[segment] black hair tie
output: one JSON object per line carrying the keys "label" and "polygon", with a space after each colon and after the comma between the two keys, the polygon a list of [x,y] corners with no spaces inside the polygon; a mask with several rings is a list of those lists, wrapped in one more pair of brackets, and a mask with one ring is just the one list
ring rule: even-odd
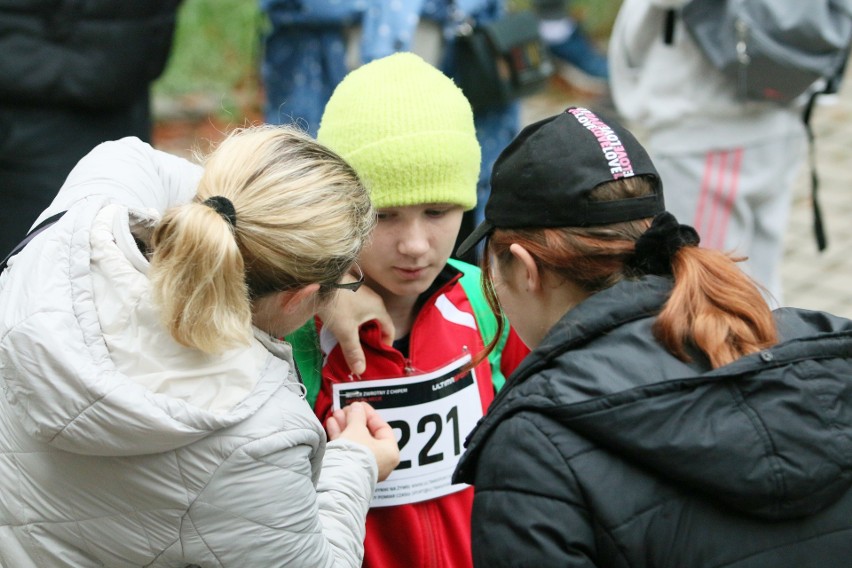
{"label": "black hair tie", "polygon": [[655,216],[649,229],[639,237],[635,244],[635,250],[633,256],[627,263],[628,267],[638,274],[650,274],[664,276],[672,276],[672,268],[671,263],[673,255],[681,248],[685,246],[697,246],[701,239],[693,227],[686,225],[679,224],[676,218],[669,212],[664,212]]}
{"label": "black hair tie", "polygon": [[203,204],[208,206],[213,209],[229,222],[232,227],[236,227],[237,218],[235,209],[233,203],[228,198],[221,196],[212,196],[203,201]]}

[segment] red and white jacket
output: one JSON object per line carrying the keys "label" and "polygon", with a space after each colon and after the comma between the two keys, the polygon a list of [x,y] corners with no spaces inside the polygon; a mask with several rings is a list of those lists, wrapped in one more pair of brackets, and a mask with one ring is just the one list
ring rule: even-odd
{"label": "red and white jacket", "polygon": [[[379,484],[367,520],[364,566],[368,568],[472,567],[470,522],[473,498],[473,487],[461,485],[451,486],[450,478],[468,432],[484,413],[494,397],[491,368],[487,358],[469,373],[456,373],[461,362],[482,352],[484,345],[469,298],[459,282],[460,272],[448,265],[430,289],[420,297],[423,301],[409,334],[407,356],[393,347],[382,343],[380,326],[374,321],[362,326],[360,334],[367,361],[367,371],[359,377],[351,375],[340,348],[329,333],[320,331],[320,341],[325,357],[322,372],[322,382],[315,406],[316,415],[324,422],[332,410],[335,386],[346,394],[338,406],[354,400],[368,400],[396,430],[402,453],[401,464],[388,480]],[[529,351],[512,332],[504,349],[510,360],[501,361],[500,368],[506,376]],[[429,377],[430,372],[449,367],[449,373]],[[380,495],[390,495],[390,505],[382,506]],[[393,482],[396,475],[409,475],[401,481]]]}

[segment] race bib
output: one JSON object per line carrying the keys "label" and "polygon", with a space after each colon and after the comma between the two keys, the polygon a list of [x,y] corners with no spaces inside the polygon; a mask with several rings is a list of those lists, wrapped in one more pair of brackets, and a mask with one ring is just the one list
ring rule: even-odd
{"label": "race bib", "polygon": [[473,369],[459,376],[460,369],[472,359],[469,353],[462,358],[430,373],[397,378],[333,384],[333,409],[340,409],[353,402],[369,402],[394,429],[401,452],[401,462],[387,479],[377,484],[371,507],[392,506],[429,500],[466,489],[467,484],[451,484],[451,477],[462,452],[464,439],[483,415],[482,406]]}

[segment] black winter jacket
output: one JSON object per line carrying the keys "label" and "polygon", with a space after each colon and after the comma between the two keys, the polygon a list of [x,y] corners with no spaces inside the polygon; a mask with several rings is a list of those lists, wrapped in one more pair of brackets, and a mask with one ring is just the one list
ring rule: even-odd
{"label": "black winter jacket", "polygon": [[126,107],[146,95],[149,85],[163,70],[170,51],[179,0],[0,0],[0,102],[7,104],[34,105],[56,105],[61,107],[99,110]]}
{"label": "black winter jacket", "polygon": [[672,288],[669,279],[647,276],[639,281],[626,281],[593,296],[566,314],[513,374],[469,439],[455,479],[474,484],[473,545],[476,567],[642,567],[831,568],[852,566],[852,321],[821,313],[787,309],[775,311],[782,339],[777,346],[712,371],[700,358],[687,365],[669,354],[654,340],[650,326]]}

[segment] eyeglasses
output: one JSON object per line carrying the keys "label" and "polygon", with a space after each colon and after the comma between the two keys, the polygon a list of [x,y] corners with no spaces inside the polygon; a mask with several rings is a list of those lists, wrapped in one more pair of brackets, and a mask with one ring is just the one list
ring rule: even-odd
{"label": "eyeglasses", "polygon": [[327,284],[328,287],[336,289],[342,289],[349,290],[353,292],[357,291],[361,286],[364,282],[365,278],[364,274],[359,264],[355,261],[354,266],[357,270],[358,276],[357,280],[351,282],[339,283],[335,283]]}

